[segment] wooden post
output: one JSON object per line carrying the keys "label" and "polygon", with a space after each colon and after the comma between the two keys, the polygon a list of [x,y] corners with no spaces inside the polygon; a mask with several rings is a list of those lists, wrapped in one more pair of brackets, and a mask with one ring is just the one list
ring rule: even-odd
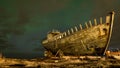
{"label": "wooden post", "polygon": [[95,18],[94,21],[95,27],[97,24],[97,22]]}
{"label": "wooden post", "polygon": [[92,27],[92,25],[91,21],[89,21],[90,27]]}
{"label": "wooden post", "polygon": [[75,25],[75,31],[78,31],[77,27]]}
{"label": "wooden post", "polygon": [[102,24],[102,17],[100,17],[100,24]]}
{"label": "wooden post", "polygon": [[106,16],[106,23],[110,23],[110,16]]}
{"label": "wooden post", "polygon": [[88,28],[88,25],[86,21],[85,24],[86,28]]}
{"label": "wooden post", "polygon": [[68,35],[70,35],[70,31],[68,29]]}
{"label": "wooden post", "polygon": [[82,25],[81,24],[79,25],[81,30],[82,30]]}
{"label": "wooden post", "polygon": [[74,31],[72,27],[71,30],[72,34]]}

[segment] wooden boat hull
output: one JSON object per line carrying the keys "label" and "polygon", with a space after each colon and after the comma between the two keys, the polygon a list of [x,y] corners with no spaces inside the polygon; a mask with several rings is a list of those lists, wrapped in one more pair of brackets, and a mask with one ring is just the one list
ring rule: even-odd
{"label": "wooden boat hull", "polygon": [[86,27],[85,29],[81,29],[83,28],[81,27],[80,26],[81,30],[76,29],[76,31],[73,31],[73,29],[71,29],[71,35],[69,31],[68,30],[67,36],[65,33],[61,33],[52,38],[48,39],[43,41],[42,43],[45,49],[54,55],[56,55],[60,53],[64,54],[65,55],[100,55],[104,54],[105,51],[108,46],[110,39],[112,31],[113,22],[114,18],[114,13],[112,13],[109,17],[109,19],[106,18],[106,22],[105,23],[99,22],[101,23],[97,25],[96,21],[94,27],[90,22],[90,26],[89,28],[87,24],[86,23]]}

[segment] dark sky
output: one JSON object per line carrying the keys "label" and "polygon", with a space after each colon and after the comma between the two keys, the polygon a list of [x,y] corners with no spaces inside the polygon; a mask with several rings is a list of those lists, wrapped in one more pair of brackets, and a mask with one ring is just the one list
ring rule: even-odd
{"label": "dark sky", "polygon": [[29,57],[33,58],[34,57],[38,57],[42,56],[44,49],[42,45],[41,44],[42,39],[44,39],[49,31],[53,29],[57,29],[63,32],[64,31],[66,31],[72,27],[77,26],[80,24],[82,24],[86,21],[92,20],[95,18],[104,17],[108,14],[107,13],[114,10],[116,14],[115,17],[113,32],[110,44],[110,47],[119,48],[120,48],[120,27],[119,29],[120,25],[120,0],[0,0],[0,47],[1,51],[5,54],[6,57],[24,57],[29,58]]}

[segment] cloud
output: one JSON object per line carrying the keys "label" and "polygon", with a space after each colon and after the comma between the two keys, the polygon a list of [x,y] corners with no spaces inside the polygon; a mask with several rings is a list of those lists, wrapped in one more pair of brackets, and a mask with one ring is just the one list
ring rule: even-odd
{"label": "cloud", "polygon": [[93,16],[97,14],[102,15],[100,14],[105,14],[107,12],[114,10],[114,8],[116,4],[118,1],[116,0],[98,0],[100,1],[96,0],[93,0],[93,5],[94,5],[93,9],[94,7],[93,12],[92,16],[93,14]]}
{"label": "cloud", "polygon": [[22,1],[20,0],[16,2],[17,4],[16,5],[18,8],[21,7],[25,9],[26,10],[28,10],[26,11],[32,15],[37,14],[42,14],[40,15],[47,14],[53,12],[58,11],[62,9],[65,9],[67,7],[67,3],[70,3],[68,2],[72,0],[36,0]]}

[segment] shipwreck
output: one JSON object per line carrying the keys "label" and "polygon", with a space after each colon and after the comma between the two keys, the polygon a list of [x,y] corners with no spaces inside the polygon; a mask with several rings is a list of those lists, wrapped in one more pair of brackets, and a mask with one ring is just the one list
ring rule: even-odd
{"label": "shipwreck", "polygon": [[90,55],[104,55],[109,45],[109,44],[111,37],[113,25],[115,12],[111,12],[110,14],[105,17],[105,22],[103,22],[103,18],[101,16],[99,22],[95,19],[94,20],[94,24],[90,23],[92,22],[90,20],[88,25],[88,23],[85,23],[85,27],[87,28],[83,28],[81,24],[79,25],[79,29],[78,27],[74,27],[74,29],[72,28],[69,30],[65,32],[60,32],[56,30],[54,30],[50,32],[47,34],[47,38],[46,39],[42,41],[42,44],[46,50],[44,55],[47,57],[58,56],[73,56]]}

